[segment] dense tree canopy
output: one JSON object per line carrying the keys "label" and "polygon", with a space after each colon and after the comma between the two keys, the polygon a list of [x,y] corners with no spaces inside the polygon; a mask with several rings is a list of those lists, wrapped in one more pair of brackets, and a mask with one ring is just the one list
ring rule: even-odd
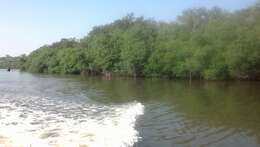
{"label": "dense tree canopy", "polygon": [[79,40],[73,39],[64,39],[51,45],[41,47],[26,57],[23,57],[21,61],[21,68],[33,72],[71,74],[89,73],[93,74],[112,74],[130,76],[161,77],[182,78],[217,79],[260,79],[260,2],[249,8],[233,12],[229,12],[218,8],[207,9],[203,8],[190,9],[185,11],[179,16],[175,22],[159,22],[141,17],[135,17],[132,13],[110,24],[96,27],[85,37]]}
{"label": "dense tree canopy", "polygon": [[0,57],[0,69],[5,69],[10,68],[14,69],[19,68],[20,64],[19,66],[21,60],[25,57],[24,55],[19,57],[12,57],[8,55],[4,56],[6,57]]}

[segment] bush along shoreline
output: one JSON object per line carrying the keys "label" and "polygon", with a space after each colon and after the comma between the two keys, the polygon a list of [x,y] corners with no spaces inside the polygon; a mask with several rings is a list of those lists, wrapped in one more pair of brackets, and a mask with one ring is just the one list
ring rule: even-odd
{"label": "bush along shoreline", "polygon": [[43,46],[29,54],[20,58],[20,69],[31,72],[57,74],[73,74],[96,75],[104,75],[108,77],[115,75],[137,77],[162,77],[186,79],[199,79],[212,80],[235,79],[260,80],[260,1],[254,5],[244,9],[232,12],[227,11],[219,8],[199,8],[189,9],[185,11],[172,22],[163,22],[141,17],[135,17],[132,13],[126,16],[109,24],[95,27],[86,37],[79,39],[72,38],[68,39],[63,39],[50,45]]}

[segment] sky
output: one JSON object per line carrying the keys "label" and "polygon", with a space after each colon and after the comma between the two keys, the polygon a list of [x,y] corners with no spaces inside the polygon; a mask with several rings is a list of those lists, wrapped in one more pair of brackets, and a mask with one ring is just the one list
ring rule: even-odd
{"label": "sky", "polygon": [[147,18],[152,18],[156,20],[167,21],[174,21],[178,15],[181,15],[183,11],[189,8],[200,7],[206,7],[210,8],[215,6],[223,8],[227,10],[234,11],[238,9],[245,8],[255,3],[256,0],[0,0],[0,57],[6,55],[17,56],[23,54],[27,54],[43,45],[58,41],[62,38],[70,38],[74,37],[79,38],[86,36],[91,29],[95,26],[109,23],[124,16],[129,13],[133,13],[137,16],[143,16]]}

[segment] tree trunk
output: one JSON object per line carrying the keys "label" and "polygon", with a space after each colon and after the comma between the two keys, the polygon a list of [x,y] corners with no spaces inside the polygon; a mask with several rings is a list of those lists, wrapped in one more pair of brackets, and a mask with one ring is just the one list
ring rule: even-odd
{"label": "tree trunk", "polygon": [[192,77],[192,72],[190,70],[189,75],[189,81],[191,85]]}

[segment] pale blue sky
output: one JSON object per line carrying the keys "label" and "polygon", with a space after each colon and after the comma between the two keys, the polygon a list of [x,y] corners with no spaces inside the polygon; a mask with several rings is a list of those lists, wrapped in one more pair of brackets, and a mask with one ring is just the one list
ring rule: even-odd
{"label": "pale blue sky", "polygon": [[91,30],[93,26],[109,23],[124,16],[128,13],[132,12],[137,16],[144,16],[148,18],[153,18],[157,20],[171,21],[175,20],[176,16],[180,15],[183,10],[194,7],[210,7],[217,6],[231,11],[249,6],[255,2],[255,0],[127,0],[66,0],[0,0],[0,56],[4,56],[8,54],[15,56],[25,53],[27,54],[45,44],[49,44],[62,38],[66,38],[75,37],[79,38],[87,35],[87,33]]}

